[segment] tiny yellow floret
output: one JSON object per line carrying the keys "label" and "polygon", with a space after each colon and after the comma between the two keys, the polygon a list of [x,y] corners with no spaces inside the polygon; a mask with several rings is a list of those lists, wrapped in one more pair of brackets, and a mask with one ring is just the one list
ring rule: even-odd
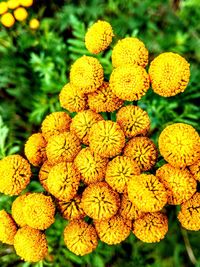
{"label": "tiny yellow floret", "polygon": [[16,19],[16,20],[21,21],[19,22],[26,20],[27,16],[28,18],[28,13],[25,8],[21,7],[19,7],[15,10],[14,11],[14,15]]}
{"label": "tiny yellow floret", "polygon": [[8,28],[12,27],[14,25],[15,21],[15,20],[12,14],[10,13],[6,13],[2,15],[1,20],[2,25]]}
{"label": "tiny yellow floret", "polygon": [[30,20],[29,25],[30,29],[35,30],[37,30],[39,28],[40,24],[39,20],[34,18]]}
{"label": "tiny yellow floret", "polygon": [[9,214],[4,210],[0,210],[0,240],[1,242],[6,244],[13,245],[14,241],[14,237],[17,231],[17,227],[14,220],[13,219],[10,214]]}
{"label": "tiny yellow floret", "polygon": [[20,1],[20,5],[24,6],[25,7],[29,7],[33,5],[33,0],[18,0]]}
{"label": "tiny yellow floret", "polygon": [[19,0],[9,0],[7,3],[9,9],[14,9],[18,8],[20,4]]}
{"label": "tiny yellow floret", "polygon": [[1,15],[7,12],[8,10],[8,3],[3,1],[3,2],[0,3],[0,15]]}

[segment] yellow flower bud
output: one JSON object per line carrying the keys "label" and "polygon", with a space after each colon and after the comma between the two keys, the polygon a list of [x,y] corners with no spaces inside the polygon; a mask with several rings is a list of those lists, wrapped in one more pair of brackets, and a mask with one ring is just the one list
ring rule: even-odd
{"label": "yellow flower bud", "polygon": [[0,5],[0,15],[1,15],[7,12],[8,10],[8,3],[6,2],[1,2]]}
{"label": "yellow flower bud", "polygon": [[19,22],[26,20],[27,16],[28,18],[28,13],[25,8],[21,7],[19,7],[14,11],[14,15],[16,19],[16,20],[21,21]]}
{"label": "yellow flower bud", "polygon": [[6,13],[2,15],[1,20],[2,25],[3,25],[8,28],[12,27],[14,25],[15,21],[15,20],[12,14],[8,13]]}
{"label": "yellow flower bud", "polygon": [[38,20],[34,18],[35,19],[31,19],[29,23],[29,25],[30,29],[35,30],[39,28],[40,24],[39,20]]}

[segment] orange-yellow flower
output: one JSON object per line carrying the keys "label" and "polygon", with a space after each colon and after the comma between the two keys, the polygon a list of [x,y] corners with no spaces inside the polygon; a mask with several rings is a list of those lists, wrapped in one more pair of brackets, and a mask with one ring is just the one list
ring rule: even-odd
{"label": "orange-yellow flower", "polygon": [[14,239],[14,237],[17,231],[17,227],[13,219],[10,214],[9,214],[4,210],[0,210],[0,242],[8,244],[13,245]]}
{"label": "orange-yellow flower", "polygon": [[112,54],[112,63],[114,67],[118,67],[120,66],[129,64],[134,65],[138,65],[144,68],[148,63],[148,51],[145,46],[143,42],[136,38],[130,37],[128,37],[121,40],[119,40],[113,49]]}
{"label": "orange-yellow flower", "polygon": [[29,184],[31,176],[32,175],[30,165],[27,160],[26,160],[22,157],[19,155],[11,155],[4,158],[0,161],[0,192],[5,194],[8,195],[19,195],[26,187]]}
{"label": "orange-yellow flower", "polygon": [[19,196],[14,200],[12,204],[12,208],[11,210],[12,216],[15,221],[18,225],[18,226],[22,227],[26,225],[26,222],[24,217],[23,206],[24,208],[26,198],[29,193]]}
{"label": "orange-yellow flower", "polygon": [[109,219],[110,218],[117,213],[120,203],[119,195],[114,191],[111,188],[107,183],[103,182],[98,182],[100,183],[94,183],[89,185],[84,191],[82,197],[82,207],[85,213],[90,217],[97,220],[105,219]]}
{"label": "orange-yellow flower", "polygon": [[38,177],[39,177],[39,180],[41,184],[46,191],[48,191],[47,181],[49,173],[53,166],[49,161],[45,161],[41,168],[40,169]]}
{"label": "orange-yellow flower", "polygon": [[89,136],[89,144],[91,151],[96,153],[103,157],[113,157],[121,153],[123,146],[124,148],[125,142],[125,136],[119,125],[115,122],[110,121],[106,120],[108,121],[101,121],[93,125],[90,131]]}
{"label": "orange-yellow flower", "polygon": [[149,170],[155,165],[157,158],[158,152],[156,147],[152,140],[147,137],[135,137],[130,140],[127,143],[124,149],[124,155],[127,156],[131,157],[134,161],[136,161],[139,166],[141,171],[145,171]]}
{"label": "orange-yellow flower", "polygon": [[140,173],[140,169],[138,165],[135,161],[128,157],[124,156],[117,156],[109,162],[106,171],[105,181],[115,190],[120,193],[123,193],[127,186],[128,181],[132,179],[133,176],[141,174]]}
{"label": "orange-yellow flower", "polygon": [[183,227],[189,230],[198,231],[200,230],[200,193],[198,192],[194,194],[193,197],[188,200],[181,205],[181,210],[178,215],[178,218],[180,222]]}
{"label": "orange-yellow flower", "polygon": [[190,171],[194,177],[194,178],[200,182],[200,160],[197,161],[192,165],[189,167]]}
{"label": "orange-yellow flower", "polygon": [[189,81],[190,75],[190,66],[189,64],[184,58],[177,54],[171,52],[167,52],[161,54],[152,61],[150,65],[149,72],[152,88],[154,92],[162,96],[167,97],[173,96],[179,93],[184,91]]}
{"label": "orange-yellow flower", "polygon": [[167,126],[161,133],[159,137],[159,146],[160,152],[166,161],[175,167],[181,168],[184,167],[189,166],[195,163],[199,159],[200,155],[200,139],[198,134],[196,130],[190,125],[182,123],[174,123],[174,124]]}
{"label": "orange-yellow flower", "polygon": [[39,28],[40,24],[39,20],[34,18],[30,20],[29,25],[30,29],[35,30]]}
{"label": "orange-yellow flower", "polygon": [[89,224],[82,220],[74,220],[69,223],[66,227],[64,231],[64,240],[66,245],[68,249],[74,253],[74,254],[83,256],[83,255],[91,253],[97,246],[98,244],[98,240],[96,232],[93,226]]}
{"label": "orange-yellow flower", "polygon": [[90,93],[96,91],[102,84],[104,79],[104,75],[103,68],[97,58],[86,56],[82,56],[81,58],[77,59],[73,65],[72,65],[70,73],[70,83],[74,86],[78,88],[82,93]]}
{"label": "orange-yellow flower", "polygon": [[117,113],[117,122],[120,126],[124,133],[125,133],[126,137],[133,137],[139,135],[145,135],[148,133],[150,126],[150,119],[146,111],[142,110],[140,107],[131,105],[127,105],[129,106],[122,107]]}
{"label": "orange-yellow flower", "polygon": [[0,3],[0,15],[1,15],[7,12],[8,10],[8,3],[3,1],[3,2]]}
{"label": "orange-yellow flower", "polygon": [[116,215],[109,219],[104,219],[99,221],[95,221],[95,228],[99,237],[101,241],[106,243],[110,245],[117,244],[121,243],[123,241],[129,236],[131,229],[132,224],[131,220],[124,219],[123,217],[119,215]]}
{"label": "orange-yellow flower", "polygon": [[167,216],[160,212],[155,212],[151,213],[147,213],[145,214],[140,218],[138,219],[133,222],[133,232],[136,236],[136,237],[142,241],[147,243],[151,243],[158,242],[164,238],[168,230],[168,221]]}
{"label": "orange-yellow flower", "polygon": [[139,209],[144,212],[153,212],[160,211],[165,205],[167,201],[167,193],[164,186],[159,180],[156,176],[149,174],[143,174],[135,176],[128,182],[128,196],[130,201],[134,203],[137,207]]}
{"label": "orange-yellow flower", "polygon": [[113,70],[110,77],[110,85],[111,89],[116,96],[123,100],[134,101],[141,99],[141,97],[145,95],[150,86],[149,81],[149,76],[146,71],[146,70],[139,66],[135,65],[127,64],[129,65],[123,65]]}
{"label": "orange-yellow flower", "polygon": [[196,192],[197,182],[187,169],[179,169],[174,167],[169,164],[165,164],[157,170],[156,175],[159,179],[164,185],[167,191],[168,201],[168,203],[174,205],[178,205],[184,202],[190,198],[191,198],[194,193]]}
{"label": "orange-yellow flower", "polygon": [[14,25],[15,21],[15,20],[12,14],[10,13],[6,13],[2,15],[1,20],[2,25],[8,28],[12,27]]}
{"label": "orange-yellow flower", "polygon": [[20,4],[25,7],[29,7],[32,6],[33,2],[33,0],[20,0]]}
{"label": "orange-yellow flower", "polygon": [[25,8],[21,7],[18,7],[18,8],[14,10],[14,15],[16,19],[17,20],[21,22],[22,21],[26,20],[27,16],[28,18],[28,13]]}
{"label": "orange-yellow flower", "polygon": [[17,9],[15,8],[19,7],[20,3],[19,0],[9,0],[7,3],[8,8],[11,9]]}
{"label": "orange-yellow flower", "polygon": [[87,110],[77,113],[75,116],[72,120],[72,122],[70,126],[70,131],[74,133],[82,142],[83,143],[87,145],[89,144],[88,135],[89,137],[89,132],[92,126],[99,121],[103,120],[103,117],[99,114],[91,110]]}

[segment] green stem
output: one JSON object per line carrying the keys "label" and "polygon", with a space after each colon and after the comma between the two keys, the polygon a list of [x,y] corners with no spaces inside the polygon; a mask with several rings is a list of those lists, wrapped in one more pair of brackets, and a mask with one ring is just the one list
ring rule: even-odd
{"label": "green stem", "polygon": [[192,249],[188,236],[187,231],[182,228],[181,227],[181,232],[183,237],[186,249],[188,256],[191,262],[194,266],[197,264],[197,260]]}

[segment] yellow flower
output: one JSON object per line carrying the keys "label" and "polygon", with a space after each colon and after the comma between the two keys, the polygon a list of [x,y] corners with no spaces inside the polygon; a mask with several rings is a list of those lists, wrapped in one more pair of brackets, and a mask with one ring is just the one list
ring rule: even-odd
{"label": "yellow flower", "polygon": [[165,205],[167,201],[167,193],[164,186],[159,180],[156,176],[149,174],[143,174],[133,177],[128,183],[128,196],[130,201],[137,206],[137,208],[144,212],[153,212],[160,211]]}
{"label": "yellow flower", "polygon": [[46,155],[46,147],[47,143],[41,133],[34,133],[36,134],[32,134],[28,139],[25,145],[25,154],[28,160],[33,166],[37,167],[43,164],[43,162],[45,162],[47,158]]}
{"label": "yellow flower", "polygon": [[86,97],[75,87],[68,83],[62,89],[59,95],[59,99],[61,107],[62,107],[70,112],[78,112],[86,109],[87,105],[86,101]]}
{"label": "yellow flower", "polygon": [[95,228],[99,237],[101,241],[106,243],[110,245],[118,244],[125,240],[129,235],[131,230],[132,224],[131,220],[124,219],[123,217],[119,215],[116,215],[109,219],[104,219],[99,221],[95,221]]}
{"label": "yellow flower", "polygon": [[168,204],[174,205],[178,205],[184,202],[190,198],[192,197],[192,196],[196,191],[197,183],[196,181],[187,169],[179,169],[174,167],[169,164],[165,164],[156,171],[156,175],[163,184],[165,187],[167,191],[168,200]]}
{"label": "yellow flower", "polygon": [[8,10],[8,3],[6,2],[1,2],[0,5],[0,15],[1,15],[7,12]]}
{"label": "yellow flower", "polygon": [[104,219],[108,219],[110,218],[117,213],[120,203],[119,195],[108,186],[108,184],[104,182],[100,182],[98,183],[94,183],[89,185],[84,191],[82,197],[82,207],[84,211],[87,215],[93,219],[99,220]]}
{"label": "yellow flower", "polygon": [[131,180],[134,175],[139,175],[140,173],[140,169],[138,165],[135,161],[128,157],[124,156],[117,156],[109,162],[106,171],[105,181],[115,190],[120,193],[123,193],[127,186],[128,181]]}
{"label": "yellow flower", "polygon": [[69,223],[66,227],[64,231],[64,240],[67,247],[70,251],[77,255],[83,256],[83,255],[91,253],[97,246],[98,244],[98,240],[96,232],[93,226],[89,224],[82,220],[74,220]]}
{"label": "yellow flower", "polygon": [[49,161],[45,161],[41,168],[40,169],[38,177],[39,177],[39,180],[41,184],[46,191],[48,191],[47,180],[49,173],[53,166]]}
{"label": "yellow flower", "polygon": [[23,208],[25,204],[26,197],[27,197],[29,193],[19,196],[14,200],[12,204],[12,208],[11,210],[12,216],[16,223],[21,227],[25,226],[26,224],[26,222],[24,216]]}
{"label": "yellow flower", "polygon": [[78,196],[72,197],[74,198],[68,201],[58,200],[57,201],[57,206],[58,210],[64,219],[71,220],[80,219],[86,216],[81,206],[81,196],[77,195]]}
{"label": "yellow flower", "polygon": [[4,210],[0,210],[0,241],[3,243],[10,244],[8,245],[13,245],[14,239],[14,237],[17,231],[17,227],[13,219],[10,214],[9,214]]}
{"label": "yellow flower", "polygon": [[127,105],[129,106],[122,107],[117,113],[117,122],[120,126],[124,133],[125,133],[126,137],[133,137],[139,135],[146,135],[148,132],[150,128],[150,119],[146,111],[142,110],[140,107],[131,105]]}
{"label": "yellow flower", "polygon": [[194,177],[194,178],[200,182],[200,160],[197,161],[192,165],[189,167],[190,171]]}
{"label": "yellow flower", "polygon": [[26,227],[20,228],[17,232],[17,233],[14,238],[14,247],[16,251],[16,254],[22,258],[24,260],[30,262],[37,262],[43,259],[44,259],[48,252],[48,247],[46,238],[45,234],[40,231],[41,230],[34,229],[28,226],[24,226]]}
{"label": "yellow flower", "polygon": [[102,181],[105,177],[106,167],[109,159],[100,157],[98,154],[94,153],[91,152],[89,148],[83,148],[79,153],[75,159],[74,163],[78,171],[80,172],[81,176],[81,180],[86,184],[88,184]]}
{"label": "yellow flower", "polygon": [[90,109],[98,113],[99,112],[112,112],[118,109],[122,106],[124,101],[120,99],[116,96],[113,93],[109,85],[110,84],[106,82],[102,82],[104,83],[100,86],[96,92],[88,94],[88,104]]}
{"label": "yellow flower", "polygon": [[74,133],[82,142],[82,143],[87,145],[89,144],[88,135],[89,137],[89,132],[92,126],[99,121],[103,120],[103,117],[99,114],[98,114],[93,111],[89,110],[78,112],[72,120],[72,122],[70,126],[70,131]]}
{"label": "yellow flower", "polygon": [[51,164],[55,164],[64,161],[70,162],[74,160],[74,159],[81,149],[80,141],[75,134],[74,134],[70,132],[66,132],[55,136],[52,136],[49,141],[46,150],[48,159]]}
{"label": "yellow flower", "polygon": [[110,121],[106,120],[108,121],[101,121],[93,125],[93,126],[90,131],[89,136],[89,144],[91,151],[96,153],[103,157],[113,157],[121,153],[123,146],[124,148],[125,142],[125,138],[124,134],[119,125],[115,122]]}
{"label": "yellow flower", "polygon": [[90,93],[95,91],[101,86],[103,82],[104,76],[103,68],[97,58],[86,56],[82,56],[81,58],[77,59],[73,65],[72,65],[70,73],[70,83],[74,86],[78,88],[82,93]]}
{"label": "yellow flower", "polygon": [[139,166],[141,171],[145,171],[149,170],[155,165],[157,158],[158,152],[156,147],[152,140],[151,140],[147,137],[135,137],[130,140],[127,143],[124,149],[124,155],[130,157],[134,160],[136,161]]}
{"label": "yellow flower", "polygon": [[33,2],[33,0],[20,0],[20,4],[25,7],[29,7],[32,6]]}
{"label": "yellow flower", "polygon": [[28,195],[27,195],[24,201],[23,214],[26,224],[31,227],[37,229],[42,230],[46,229],[51,226],[50,225],[54,223],[55,219],[54,217],[55,213],[55,207],[51,197],[50,196],[46,196],[41,193],[32,193]]}
{"label": "yellow flower", "polygon": [[27,16],[28,18],[28,13],[25,8],[21,7],[19,7],[15,10],[14,11],[14,15],[16,19],[16,20],[21,21],[19,22],[26,20]]}
{"label": "yellow flower", "polygon": [[108,22],[99,20],[91,26],[87,31],[85,37],[85,43],[86,47],[89,51],[90,52],[94,54],[98,54],[99,52],[103,51],[109,46],[112,41],[113,36],[114,36],[113,32],[112,27]]}
{"label": "yellow flower", "polygon": [[134,101],[141,99],[142,96],[144,96],[149,88],[149,76],[146,71],[146,70],[139,66],[135,65],[127,64],[129,65],[124,65],[120,66],[112,71],[110,78],[110,85],[111,89],[116,96],[123,100]]}
{"label": "yellow flower", "polygon": [[15,8],[19,7],[20,3],[19,0],[9,0],[7,3],[9,9],[17,9]]}
{"label": "yellow flower", "polygon": [[12,155],[6,157],[0,161],[0,192],[5,194],[8,195],[19,195],[26,187],[29,184],[31,176],[32,175],[30,165],[27,160],[26,160],[22,157],[19,155]]}
{"label": "yellow flower", "polygon": [[142,241],[147,243],[151,243],[158,242],[164,238],[168,230],[168,221],[167,216],[163,214],[160,212],[154,212],[152,213],[148,213],[144,214],[141,218],[138,219],[133,222],[133,232],[136,236],[136,237]]}
{"label": "yellow flower", "polygon": [[181,210],[178,215],[178,218],[180,222],[183,227],[189,230],[198,231],[200,230],[200,193],[198,192],[194,194],[193,197],[188,200],[181,205]]}
{"label": "yellow flower", "polygon": [[35,30],[39,28],[40,24],[39,20],[34,18],[30,20],[29,25],[30,29]]}
{"label": "yellow flower", "polygon": [[47,186],[50,193],[58,199],[61,200],[68,201],[70,200],[76,195],[78,188],[80,180],[80,175],[76,170],[74,167],[73,163],[66,162],[62,162],[52,167],[52,168],[49,173],[47,181]]}
{"label": "yellow flower", "polygon": [[41,128],[43,135],[48,142],[49,138],[53,136],[69,130],[70,126],[71,120],[70,116],[67,113],[63,112],[54,112],[50,114],[43,120]]}
{"label": "yellow flower", "polygon": [[1,18],[1,22],[3,25],[4,26],[8,28],[12,27],[14,25],[15,21],[15,20],[12,14],[8,13],[4,13],[6,14],[3,14]]}
{"label": "yellow flower", "polygon": [[167,52],[161,54],[152,61],[150,65],[149,72],[152,88],[154,92],[162,96],[167,97],[173,96],[181,92],[184,92],[185,88],[186,88],[189,81],[190,75],[190,66],[189,64],[184,58],[177,54],[171,52]]}
{"label": "yellow flower", "polygon": [[113,49],[112,56],[112,63],[114,67],[118,67],[123,65],[132,64],[138,65],[144,68],[148,63],[148,51],[145,46],[143,42],[136,38],[130,37],[128,37],[121,40],[119,40]]}
{"label": "yellow flower", "polygon": [[181,168],[184,167],[189,166],[195,163],[199,159],[200,155],[200,139],[198,134],[196,130],[190,125],[182,123],[174,123],[174,124],[167,126],[161,133],[159,137],[159,146],[160,152],[166,161],[175,167]]}

